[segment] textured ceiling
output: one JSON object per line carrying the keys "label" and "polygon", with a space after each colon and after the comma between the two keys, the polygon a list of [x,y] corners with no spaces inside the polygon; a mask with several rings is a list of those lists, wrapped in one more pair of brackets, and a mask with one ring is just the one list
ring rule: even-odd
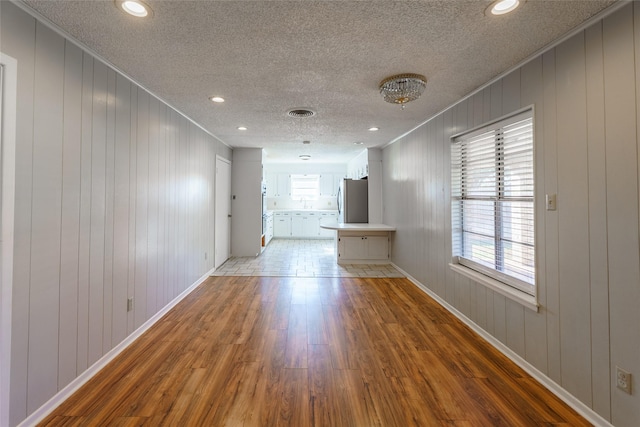
{"label": "textured ceiling", "polygon": [[[298,161],[298,154],[311,154],[314,162],[345,162],[366,147],[381,146],[403,134],[577,26],[615,1],[611,0],[529,0],[513,13],[499,18],[483,14],[490,1],[437,0],[427,1],[226,1],[146,0],[153,10],[153,17],[141,20],[121,13],[112,0],[25,0],[28,5],[135,80],[232,147],[265,147],[267,162]],[[384,102],[377,89],[380,81],[389,75],[408,72],[423,74],[429,79],[423,96],[404,108]],[[307,106],[318,114],[310,118],[287,117],[288,109]],[[225,97],[226,103],[216,105],[207,99],[214,94]],[[370,126],[379,126],[380,132],[368,132]],[[238,131],[237,126],[246,126],[248,131]],[[303,139],[313,142],[302,147]]]}

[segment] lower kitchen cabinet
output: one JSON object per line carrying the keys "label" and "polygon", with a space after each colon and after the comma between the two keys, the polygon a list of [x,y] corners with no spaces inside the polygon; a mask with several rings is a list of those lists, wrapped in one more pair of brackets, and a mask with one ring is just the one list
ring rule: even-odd
{"label": "lower kitchen cabinet", "polygon": [[368,261],[385,261],[389,259],[389,237],[387,232],[373,232],[369,234],[349,235],[340,234],[338,242],[338,263],[354,263]]}

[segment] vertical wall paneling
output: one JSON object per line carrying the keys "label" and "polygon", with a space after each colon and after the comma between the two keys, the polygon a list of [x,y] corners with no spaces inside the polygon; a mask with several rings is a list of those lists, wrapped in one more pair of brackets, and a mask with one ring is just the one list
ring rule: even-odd
{"label": "vertical wall paneling", "polygon": [[134,327],[137,328],[147,320],[147,307],[148,239],[148,210],[149,188],[148,182],[149,156],[149,94],[145,91],[138,88],[137,123],[137,160],[136,169],[137,175],[136,204],[136,249],[134,306],[135,318]]}
{"label": "vertical wall paneling", "polygon": [[58,389],[62,388],[76,377],[77,355],[78,299],[78,277],[79,265],[78,261],[79,239],[81,168],[81,150],[82,136],[81,131],[82,101],[82,51],[69,42],[65,42],[65,49],[63,109],[64,115],[62,173],[62,203],[60,265],[60,300],[65,302],[65,307],[60,312],[59,324],[58,373]]}
{"label": "vertical wall paneling", "polygon": [[78,265],[78,329],[77,352],[77,376],[88,368],[89,326],[89,282],[91,223],[92,142],[91,138],[92,132],[93,97],[93,75],[94,61],[89,55],[83,55],[82,105],[81,122],[81,133],[82,137],[81,148],[81,160],[80,171],[81,175],[80,194],[80,211]]}
{"label": "vertical wall paneling", "polygon": [[434,241],[430,243],[434,248],[435,256],[435,282],[431,287],[440,295],[444,289],[445,273],[445,269],[448,269],[447,263],[451,256],[447,254],[445,242],[448,240],[447,228],[444,227],[447,208],[445,201],[445,188],[449,169],[445,163],[448,159],[447,150],[449,148],[445,138],[446,130],[448,123],[444,115],[437,118],[437,129],[436,138],[434,142],[435,150],[434,168],[435,175],[436,199],[435,203],[436,213],[434,226],[437,233]]}
{"label": "vertical wall paneling", "polygon": [[103,303],[104,291],[105,225],[106,201],[106,135],[107,91],[107,66],[97,61],[94,64],[93,97],[93,117],[91,141],[92,145],[91,172],[91,207],[90,230],[89,291],[89,335],[88,358],[89,366],[97,361],[103,354],[103,336],[104,332],[103,323],[104,307]]}
{"label": "vertical wall paneling", "polygon": [[150,317],[157,311],[158,283],[158,253],[159,247],[158,243],[159,213],[159,177],[158,173],[159,155],[159,122],[158,118],[159,110],[159,103],[154,97],[149,97],[149,104],[148,127],[149,131],[148,148],[148,206],[147,217],[148,221],[147,226],[148,231],[147,240],[148,251],[147,252],[147,285],[146,318]]}
{"label": "vertical wall paneling", "polygon": [[54,32],[39,23],[36,28],[34,90],[36,94],[33,113],[34,121],[44,124],[34,128],[33,141],[33,208],[31,214],[32,228],[29,320],[28,379],[28,410],[33,411],[43,404],[57,389],[58,349],[58,331],[59,306],[50,302],[59,300],[60,284],[60,238],[62,187],[62,155],[63,111],[62,106],[64,74],[64,41],[54,36]]}
{"label": "vertical wall paneling", "polygon": [[[607,199],[607,212],[609,268],[610,326],[611,365],[637,373],[640,368],[640,336],[634,332],[640,322],[640,285],[638,234],[638,165],[636,95],[636,81],[634,57],[633,3],[604,19],[603,29],[605,116]],[[622,425],[629,425],[640,420],[639,392],[632,396],[627,395],[617,388],[612,388],[612,423]]]}
{"label": "vertical wall paneling", "polygon": [[107,107],[105,169],[105,232],[104,252],[103,307],[103,354],[111,349],[112,335],[113,293],[113,273],[114,255],[113,251],[114,243],[114,220],[115,166],[115,124],[116,102],[116,73],[109,68],[107,75]]}
{"label": "vertical wall paneling", "polygon": [[129,205],[128,216],[129,220],[128,227],[128,259],[127,282],[127,298],[134,298],[133,309],[127,313],[127,335],[133,332],[136,327],[136,304],[135,300],[136,290],[135,282],[137,277],[137,242],[138,240],[136,223],[137,215],[137,155],[138,149],[137,145],[138,135],[138,90],[136,86],[131,85],[130,94],[130,115],[129,128],[130,132],[129,149]]}
{"label": "vertical wall paneling", "polygon": [[127,321],[128,315],[127,311],[129,256],[129,243],[130,173],[131,107],[130,109],[131,84],[119,74],[116,79],[115,112],[114,175],[113,250],[113,287],[111,341],[109,348],[113,347],[123,340],[128,335]]}
{"label": "vertical wall paneling", "polygon": [[[392,260],[486,331],[614,425],[635,426],[640,422],[640,393],[628,395],[615,387],[614,374],[616,365],[637,375],[640,370],[640,335],[632,333],[640,322],[640,248],[638,244],[640,221],[640,155],[637,126],[640,121],[640,65],[640,8],[634,1],[471,96],[463,100],[383,150],[385,222],[398,227],[393,244]],[[449,152],[450,136],[529,105],[534,105],[535,119],[536,228],[538,312],[525,309],[521,305],[450,271],[448,266],[451,243]],[[421,250],[430,258],[441,246],[444,257],[419,265]],[[546,211],[545,194],[557,194],[557,210]],[[416,198],[412,189],[417,178],[425,181]],[[417,220],[405,213],[412,210],[424,210]],[[424,164],[427,170],[416,169],[415,162]],[[421,226],[427,234],[417,240]],[[414,147],[423,143],[422,152]],[[445,190],[442,196],[434,188]]]}
{"label": "vertical wall paneling", "polygon": [[[210,261],[203,254],[213,248],[213,212],[212,195],[216,153],[230,157],[231,150],[118,73],[51,30],[11,2],[0,2],[0,50],[18,61],[17,95],[16,198],[15,202],[11,364],[9,424],[17,425],[63,388],[209,270]],[[127,313],[127,297],[134,297],[134,309]]]}
{"label": "vertical wall paneling", "polygon": [[538,57],[524,65],[521,71],[521,102],[523,106],[534,105],[534,142],[535,194],[536,248],[537,298],[541,308],[538,313],[528,310],[524,310],[525,329],[523,333],[525,349],[525,358],[543,372],[547,372],[547,352],[545,312],[546,308],[545,263],[545,208],[544,141],[544,121],[537,118],[543,117],[544,105],[543,93],[538,89],[543,86],[542,79],[542,58]]}
{"label": "vertical wall paneling", "polygon": [[585,35],[587,116],[587,139],[588,183],[589,193],[588,197],[589,223],[589,263],[591,304],[592,370],[592,390],[593,410],[610,420],[611,375],[609,349],[609,308],[608,285],[607,221],[606,172],[604,105],[602,26],[600,23],[586,30]]}
{"label": "vertical wall paneling", "polygon": [[[544,283],[546,287],[546,297],[547,342],[548,352],[547,356],[548,370],[547,375],[557,383],[561,383],[560,350],[559,288],[558,273],[559,269],[558,238],[558,211],[545,211],[545,243],[544,252],[546,265]],[[544,127],[543,141],[545,145],[544,158],[545,194],[557,194],[558,190],[557,177],[558,173],[556,128],[557,124],[556,113],[557,109],[556,100],[556,51],[552,50],[543,54],[543,82],[544,110],[542,114],[537,116],[538,120],[542,120]]]}
{"label": "vertical wall paneling", "polygon": [[[2,35],[0,39],[0,49],[3,53],[15,58],[18,63],[16,113],[16,148],[15,187],[14,246],[13,277],[14,283],[29,283],[31,267],[30,249],[31,239],[32,186],[33,134],[34,130],[32,122],[34,105],[35,37],[35,21],[14,8],[4,8],[4,2],[0,2],[2,9],[0,20]],[[28,365],[27,355],[29,338],[29,286],[14,286],[12,292],[12,302],[11,367],[10,385],[11,397],[9,412],[9,419],[12,424],[17,424],[22,419],[27,407],[27,387]]]}
{"label": "vertical wall paneling", "polygon": [[562,167],[558,168],[558,193],[559,249],[560,317],[562,386],[584,402],[591,404],[591,376],[579,372],[591,372],[590,329],[583,326],[590,324],[590,299],[589,270],[581,267],[589,264],[588,205],[588,182],[587,159],[585,49],[583,32],[557,47],[556,51],[557,129],[557,160]]}

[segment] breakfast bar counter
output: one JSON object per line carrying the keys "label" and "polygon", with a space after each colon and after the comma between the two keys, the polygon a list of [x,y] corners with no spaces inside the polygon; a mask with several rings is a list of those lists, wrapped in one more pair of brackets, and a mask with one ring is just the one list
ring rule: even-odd
{"label": "breakfast bar counter", "polygon": [[320,227],[326,229],[336,231],[335,241],[336,247],[336,258],[338,264],[385,264],[389,263],[390,257],[390,233],[394,232],[397,228],[383,224],[353,223],[333,223],[331,224],[321,224]]}

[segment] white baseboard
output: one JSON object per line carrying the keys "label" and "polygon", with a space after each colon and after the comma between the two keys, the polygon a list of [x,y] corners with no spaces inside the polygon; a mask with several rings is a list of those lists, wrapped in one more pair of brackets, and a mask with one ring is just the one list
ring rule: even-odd
{"label": "white baseboard", "polygon": [[395,268],[404,275],[418,288],[437,302],[488,342],[495,348],[520,367],[555,395],[581,415],[588,421],[597,427],[613,427],[613,425],[554,381],[504,344],[479,326],[465,315],[450,304],[426,286],[421,283],[395,264],[391,263]]}
{"label": "white baseboard", "polygon": [[215,267],[206,273],[154,315],[121,342],[108,352],[40,407],[19,424],[18,427],[28,427],[35,426],[95,375],[159,320],[169,311],[207,279],[215,271]]}

